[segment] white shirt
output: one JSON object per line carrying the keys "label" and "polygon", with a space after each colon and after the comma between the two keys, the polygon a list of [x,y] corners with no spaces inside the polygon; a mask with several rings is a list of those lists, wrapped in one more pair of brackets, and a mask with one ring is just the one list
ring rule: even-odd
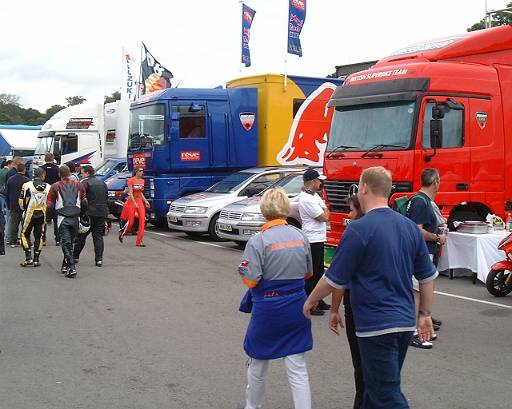
{"label": "white shirt", "polygon": [[327,223],[316,219],[319,216],[324,213],[326,206],[323,200],[317,193],[311,194],[304,191],[300,193],[298,201],[299,203],[299,212],[302,223],[302,230],[308,239],[310,243],[326,242],[326,231]]}

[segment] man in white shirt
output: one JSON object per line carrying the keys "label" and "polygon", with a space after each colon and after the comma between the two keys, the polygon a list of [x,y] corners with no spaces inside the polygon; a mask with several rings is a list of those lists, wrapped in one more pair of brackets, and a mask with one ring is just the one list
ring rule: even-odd
{"label": "man in white shirt", "polygon": [[[309,169],[303,174],[304,188],[299,197],[299,211],[302,222],[302,229],[310,244],[312,256],[313,268],[313,275],[310,279],[306,280],[306,292],[309,296],[324,273],[324,243],[326,239],[327,222],[329,219],[330,214],[324,202],[317,192],[321,190],[322,186],[322,181],[327,178],[320,174],[314,169]],[[321,300],[316,308],[310,311],[312,315],[324,315],[324,311],[329,309],[330,305]]]}

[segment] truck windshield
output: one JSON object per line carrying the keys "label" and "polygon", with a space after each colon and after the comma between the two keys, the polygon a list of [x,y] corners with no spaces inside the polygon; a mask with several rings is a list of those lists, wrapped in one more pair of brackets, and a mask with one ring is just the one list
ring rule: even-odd
{"label": "truck windshield", "polygon": [[[326,151],[331,151],[343,146],[346,151],[365,151],[369,149],[378,150],[392,150],[407,149],[411,142],[415,105],[415,101],[393,101],[389,102],[336,108],[333,117]],[[378,145],[383,145],[379,149],[375,149]]]}
{"label": "truck windshield", "polygon": [[131,110],[130,117],[129,140],[129,148],[133,148],[137,149],[152,146],[165,144],[165,106],[162,104],[156,104]]}
{"label": "truck windshield", "polygon": [[214,185],[207,189],[208,192],[217,193],[230,193],[235,191],[251,177],[255,175],[253,173],[245,172],[239,172],[231,175],[218,182]]}
{"label": "truck windshield", "polygon": [[55,132],[40,132],[38,136],[38,141],[35,150],[34,155],[43,155],[48,152],[52,152],[53,138]]}

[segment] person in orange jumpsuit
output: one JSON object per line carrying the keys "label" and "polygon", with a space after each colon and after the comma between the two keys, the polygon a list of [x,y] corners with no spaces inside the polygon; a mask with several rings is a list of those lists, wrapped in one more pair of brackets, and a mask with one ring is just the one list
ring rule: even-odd
{"label": "person in orange jumpsuit", "polygon": [[138,229],[137,233],[136,246],[141,247],[145,247],[145,244],[142,243],[144,234],[146,215],[146,208],[150,206],[148,201],[144,196],[144,185],[145,181],[143,177],[144,168],[140,167],[134,167],[133,176],[127,181],[128,197],[124,205],[121,215],[121,220],[125,220],[127,221],[120,230],[119,235],[119,241],[122,242],[125,235],[133,228],[136,216],[138,219]]}

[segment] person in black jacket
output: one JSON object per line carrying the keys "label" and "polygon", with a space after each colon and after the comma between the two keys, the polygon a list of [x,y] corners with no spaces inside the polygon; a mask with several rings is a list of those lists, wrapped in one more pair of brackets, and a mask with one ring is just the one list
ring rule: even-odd
{"label": "person in black jacket", "polygon": [[9,213],[9,234],[8,241],[12,248],[17,245],[18,239],[19,226],[22,220],[23,210],[20,208],[18,200],[22,189],[23,184],[29,181],[25,174],[26,168],[23,163],[19,163],[16,167],[16,171],[17,173],[9,178],[6,185],[6,202]]}
{"label": "person in black jacket", "polygon": [[[59,173],[59,168],[54,162],[54,155],[49,152],[45,154],[45,164],[40,167],[45,171],[46,176],[44,182],[50,185],[50,186],[57,182],[61,180]],[[57,246],[60,245],[60,240],[57,223],[57,214],[51,214],[48,211],[47,217],[47,221],[53,220],[55,241]],[[44,241],[46,242],[46,237],[44,237]],[[44,235],[46,236],[46,230]]]}
{"label": "person in black jacket", "polygon": [[64,165],[59,168],[59,174],[62,180],[53,184],[48,195],[47,207],[57,214],[57,221],[64,259],[62,265],[61,271],[67,278],[75,278],[77,274],[73,257],[73,245],[79,230],[79,216],[87,211],[87,202],[82,185],[78,181],[70,179],[70,171],[68,167]]}
{"label": "person in black jacket", "polygon": [[81,171],[82,180],[81,183],[83,187],[88,204],[87,212],[86,213],[90,220],[90,229],[85,234],[79,234],[75,245],[73,254],[74,262],[78,263],[80,254],[85,245],[88,234],[92,232],[92,237],[94,246],[95,258],[95,263],[98,268],[102,266],[104,247],[103,237],[105,229],[106,219],[109,213],[107,201],[108,199],[108,189],[105,183],[94,176],[94,168],[89,165],[83,165]]}

